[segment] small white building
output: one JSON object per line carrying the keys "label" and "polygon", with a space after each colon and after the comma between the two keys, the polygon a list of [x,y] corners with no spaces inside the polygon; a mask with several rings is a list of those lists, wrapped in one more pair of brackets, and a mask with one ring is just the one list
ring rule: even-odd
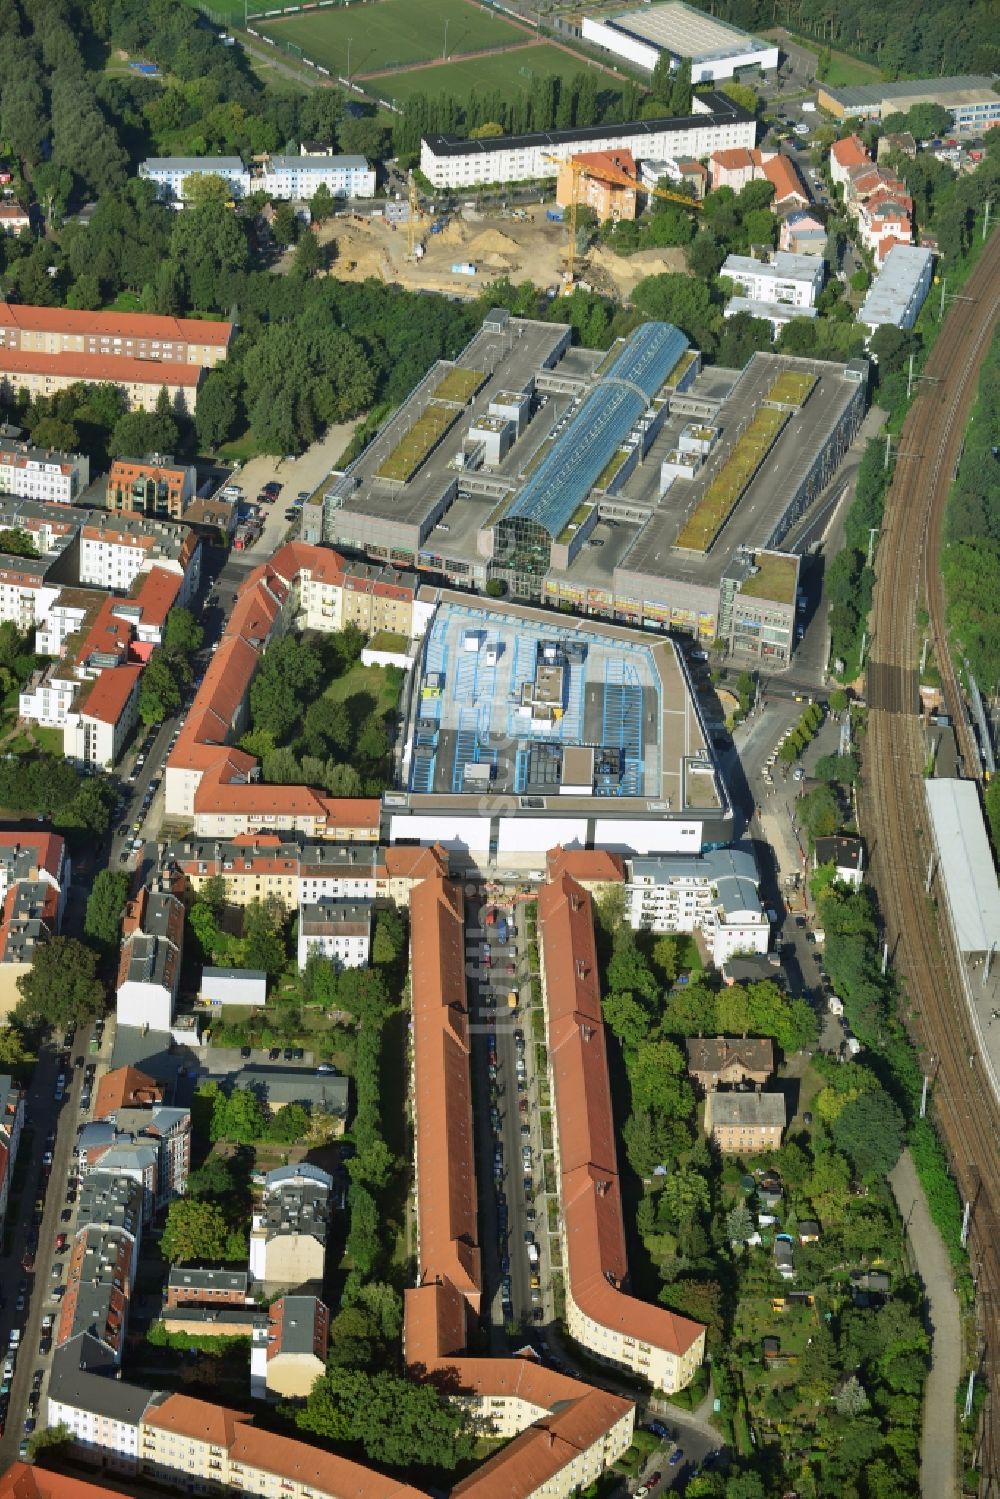
{"label": "small white building", "polygon": [[814,868],[829,864],[833,866],[836,880],[859,888],[863,882],[864,868],[864,844],[860,838],[843,836],[817,838],[814,850]]}
{"label": "small white building", "polygon": [[201,1005],[216,1007],[235,1005],[256,1007],[265,1005],[267,993],[267,974],[261,971],[230,968],[204,967],[198,999]]}
{"label": "small white building", "polygon": [[777,44],[759,39],[678,0],[668,1],[608,18],[584,16],[582,22],[582,39],[632,64],[651,72],[664,54],[675,64],[682,59],[690,59],[692,80],[697,83],[730,79],[747,68],[772,71],[778,68],[779,57]]}
{"label": "small white building", "polygon": [[304,969],[312,951],[334,963],[337,968],[361,967],[368,964],[370,952],[373,905],[368,901],[323,900],[312,904],[302,904],[299,909],[297,961],[300,970]]}
{"label": "small white building", "polygon": [[813,256],[795,254],[779,250],[767,261],[748,256],[728,255],[719,275],[730,280],[743,296],[759,303],[775,303],[799,309],[813,307],[823,286],[825,267],[823,261]]}
{"label": "small white building", "polygon": [[759,876],[752,855],[744,850],[718,849],[697,856],[669,855],[638,857],[626,861],[626,911],[632,928],[662,933],[701,933],[714,965],[719,968],[736,954],[767,953],[771,927],[758,895]]}

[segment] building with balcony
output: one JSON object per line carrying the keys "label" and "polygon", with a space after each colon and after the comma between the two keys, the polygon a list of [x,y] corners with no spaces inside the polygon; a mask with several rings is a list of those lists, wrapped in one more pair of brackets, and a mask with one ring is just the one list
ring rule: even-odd
{"label": "building with balcony", "polygon": [[169,457],[152,454],[143,459],[116,458],[112,462],[106,489],[106,503],[109,510],[134,512],[154,517],[181,518],[196,493],[197,475],[194,465],[178,465]]}

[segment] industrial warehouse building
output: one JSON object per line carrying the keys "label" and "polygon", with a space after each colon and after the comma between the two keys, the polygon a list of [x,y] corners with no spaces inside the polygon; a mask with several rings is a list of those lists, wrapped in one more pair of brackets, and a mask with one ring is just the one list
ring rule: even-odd
{"label": "industrial warehouse building", "polygon": [[607,18],[584,16],[581,27],[583,39],[632,64],[651,72],[665,53],[673,62],[690,59],[692,80],[696,83],[730,79],[749,70],[777,70],[779,54],[777,44],[759,39],[677,0],[668,1]]}
{"label": "industrial warehouse building", "polygon": [[917,104],[937,104],[950,111],[953,131],[964,136],[979,136],[1000,122],[1000,98],[994,90],[992,78],[982,75],[961,75],[952,77],[877,84],[839,89],[820,85],[817,94],[817,104],[839,120],[854,119],[878,121],[893,113],[906,113]]}
{"label": "industrial warehouse building", "polygon": [[690,117],[654,119],[472,140],[441,134],[422,136],[420,170],[436,188],[461,191],[483,183],[496,184],[557,178],[562,163],[581,153],[629,151],[636,162],[652,159],[705,158],[720,150],[756,145],[756,122],[752,115],[721,93],[709,92],[693,97]]}
{"label": "industrial warehouse building", "polygon": [[303,539],[364,552],[376,560],[479,591],[496,578],[515,596],[630,626],[683,631],[709,644],[721,636],[733,654],[777,667],[789,662],[794,642],[798,558],[780,550],[789,530],[832,479],[864,416],[867,362],[840,364],[760,353],[740,372],[700,368],[700,357],[676,327],[648,322],[605,354],[570,346],[568,329],[493,312],[454,363],[439,362],[355,463],[321,484],[303,511]]}

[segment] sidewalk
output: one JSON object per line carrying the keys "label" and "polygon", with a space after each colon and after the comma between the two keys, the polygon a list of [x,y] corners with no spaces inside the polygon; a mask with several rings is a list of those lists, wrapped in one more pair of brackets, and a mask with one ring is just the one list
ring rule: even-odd
{"label": "sidewalk", "polygon": [[923,1499],[958,1499],[955,1397],[961,1374],[961,1321],[952,1268],[943,1241],[930,1216],[926,1199],[908,1151],[904,1152],[888,1178],[899,1209],[906,1223],[914,1261],[927,1298],[932,1360],[925,1391],[921,1449],[920,1481]]}

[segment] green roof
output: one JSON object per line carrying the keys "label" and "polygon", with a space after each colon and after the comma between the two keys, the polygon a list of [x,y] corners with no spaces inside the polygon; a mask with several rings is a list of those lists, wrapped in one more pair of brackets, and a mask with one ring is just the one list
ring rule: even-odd
{"label": "green roof", "polygon": [[740,585],[740,593],[746,596],[764,598],[788,604],[794,601],[797,576],[797,559],[791,555],[769,552],[758,552],[754,559],[757,570]]}

